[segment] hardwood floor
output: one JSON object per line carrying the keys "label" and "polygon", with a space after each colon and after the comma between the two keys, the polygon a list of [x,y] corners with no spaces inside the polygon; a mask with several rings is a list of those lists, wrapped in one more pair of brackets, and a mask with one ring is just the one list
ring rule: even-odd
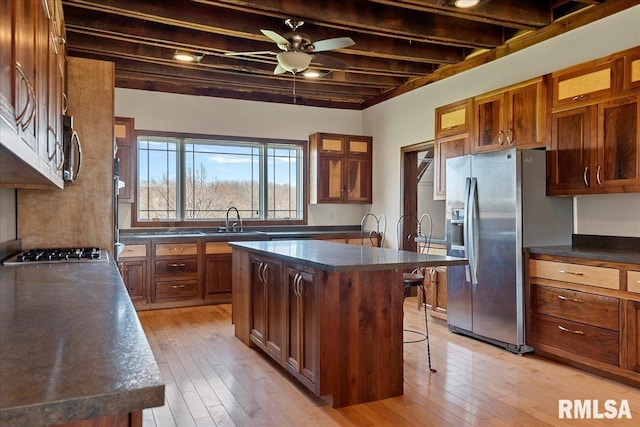
{"label": "hardwood floor", "polygon": [[[313,396],[258,350],[249,349],[234,338],[230,304],[138,312],[140,319],[166,382],[166,404],[162,407],[144,410],[143,427],[188,426],[444,426],[637,426],[640,421],[640,390],[532,355],[518,356],[488,344],[449,332],[444,323],[430,319],[432,365],[438,373],[429,373],[425,342],[404,345],[404,396],[336,409]],[[623,399],[628,400],[632,419],[558,419],[559,399],[598,399],[601,414],[607,399],[616,399],[618,407]],[[405,327],[420,330],[424,328],[424,315],[417,311],[415,298],[408,298],[405,304]]]}

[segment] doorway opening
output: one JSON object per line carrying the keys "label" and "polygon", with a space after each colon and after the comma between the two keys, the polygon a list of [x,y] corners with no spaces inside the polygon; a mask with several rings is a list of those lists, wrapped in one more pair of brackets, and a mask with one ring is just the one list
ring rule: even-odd
{"label": "doorway opening", "polygon": [[[422,214],[427,213],[432,217],[433,225],[432,240],[445,240],[445,200],[434,200],[434,146],[434,141],[430,140],[401,148],[402,203],[402,210],[401,215],[414,215],[419,218]],[[403,224],[403,235],[416,234],[417,232],[415,221],[408,221]],[[399,249],[416,250],[415,242],[401,240]]]}

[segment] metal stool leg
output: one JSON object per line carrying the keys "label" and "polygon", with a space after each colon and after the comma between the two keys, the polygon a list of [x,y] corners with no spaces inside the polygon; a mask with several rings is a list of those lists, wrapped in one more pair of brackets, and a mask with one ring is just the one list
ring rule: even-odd
{"label": "metal stool leg", "polygon": [[431,360],[430,347],[429,333],[428,326],[428,322],[426,304],[426,292],[423,284],[422,283],[419,287],[422,293],[425,318],[425,325],[426,337],[428,356],[428,363],[430,371],[434,373],[438,371],[432,368]]}

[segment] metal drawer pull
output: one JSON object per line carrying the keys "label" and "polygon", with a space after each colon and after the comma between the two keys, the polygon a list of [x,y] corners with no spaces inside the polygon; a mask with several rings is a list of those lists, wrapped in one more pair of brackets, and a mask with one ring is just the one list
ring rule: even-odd
{"label": "metal drawer pull", "polygon": [[181,264],[174,263],[166,265],[169,267],[184,267],[187,265],[184,263],[179,263]]}
{"label": "metal drawer pull", "polygon": [[558,327],[561,331],[575,334],[580,335],[584,335],[584,332],[579,330],[571,330],[564,327],[560,325],[558,325]]}
{"label": "metal drawer pull", "polygon": [[561,295],[558,295],[558,298],[562,300],[572,301],[573,302],[580,303],[584,303],[584,301],[579,299],[573,298],[569,298],[565,296]]}
{"label": "metal drawer pull", "polygon": [[168,287],[175,289],[181,289],[186,287],[186,285],[182,284],[180,285],[171,285]]}
{"label": "metal drawer pull", "polygon": [[563,274],[569,274],[573,275],[582,276],[584,275],[584,273],[578,272],[573,272],[560,269],[559,272]]}
{"label": "metal drawer pull", "polygon": [[185,247],[175,247],[173,248],[168,248],[169,251],[184,250],[188,249]]}

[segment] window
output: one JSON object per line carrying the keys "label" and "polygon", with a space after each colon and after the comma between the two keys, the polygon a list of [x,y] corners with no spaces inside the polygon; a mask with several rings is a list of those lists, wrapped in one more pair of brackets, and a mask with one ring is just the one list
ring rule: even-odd
{"label": "window", "polygon": [[305,143],[300,141],[270,141],[258,139],[170,135],[151,132],[139,132],[137,140],[138,162],[136,225],[161,225],[167,223],[180,225],[193,222],[217,222],[225,220],[227,211],[232,206],[237,208],[244,223],[259,222],[304,222],[303,164]]}

